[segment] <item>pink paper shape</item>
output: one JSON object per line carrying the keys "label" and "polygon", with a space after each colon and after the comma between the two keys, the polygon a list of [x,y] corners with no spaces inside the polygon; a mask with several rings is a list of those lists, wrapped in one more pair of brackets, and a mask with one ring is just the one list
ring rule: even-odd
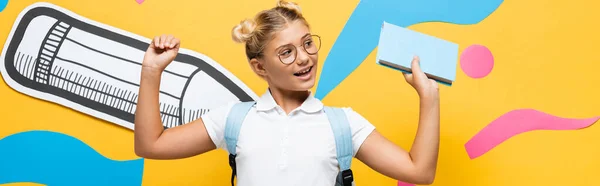
{"label": "pink paper shape", "polygon": [[585,128],[590,126],[597,121],[600,117],[596,117],[583,119],[567,118],[558,117],[539,111],[532,109],[517,109],[509,112],[505,114],[493,121],[480,131],[465,144],[466,151],[471,159],[479,157],[511,137],[521,133],[537,130],[572,130]]}
{"label": "pink paper shape", "polygon": [[397,186],[416,186],[413,184],[405,183],[405,182],[398,181],[398,182]]}
{"label": "pink paper shape", "polygon": [[461,55],[460,60],[460,65],[462,70],[469,76],[473,78],[481,78],[487,76],[491,71],[494,65],[494,59],[492,54],[490,50],[484,46],[480,45],[471,45],[464,50]]}
{"label": "pink paper shape", "polygon": [[144,0],[136,0],[137,3],[140,4],[144,2]]}

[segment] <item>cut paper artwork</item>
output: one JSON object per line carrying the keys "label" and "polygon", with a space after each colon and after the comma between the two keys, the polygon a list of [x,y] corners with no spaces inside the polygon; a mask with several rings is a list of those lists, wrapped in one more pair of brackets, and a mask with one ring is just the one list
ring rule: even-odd
{"label": "cut paper artwork", "polygon": [[473,159],[483,155],[505,141],[519,134],[537,130],[573,130],[582,129],[590,126],[600,119],[600,116],[585,118],[571,118],[556,116],[548,113],[533,109],[516,109],[504,114],[490,123],[482,129],[465,144],[465,148],[470,158]]}
{"label": "cut paper artwork", "polygon": [[[36,3],[27,7],[20,13],[13,26],[2,52],[0,69],[3,78],[9,86],[17,91],[39,99],[50,101],[133,130],[134,115],[138,96],[141,66],[145,52],[152,40],[132,33],[87,19],[65,9],[49,3]],[[230,102],[256,100],[258,96],[240,80],[212,59],[203,54],[182,48],[175,59],[162,74],[159,97],[161,118],[165,128],[171,128],[195,120],[211,109]]]}

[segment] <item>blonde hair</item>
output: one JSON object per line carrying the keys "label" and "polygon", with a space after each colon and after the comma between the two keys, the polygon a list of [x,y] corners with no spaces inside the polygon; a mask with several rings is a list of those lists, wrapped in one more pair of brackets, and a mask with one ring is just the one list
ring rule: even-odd
{"label": "blonde hair", "polygon": [[268,41],[272,39],[274,33],[285,28],[287,24],[299,20],[303,22],[308,27],[308,23],[302,15],[300,7],[296,3],[279,0],[276,7],[259,12],[253,19],[247,19],[242,21],[232,29],[232,39],[236,42],[241,43],[245,43],[246,55],[249,60],[257,57],[261,57],[263,49]]}

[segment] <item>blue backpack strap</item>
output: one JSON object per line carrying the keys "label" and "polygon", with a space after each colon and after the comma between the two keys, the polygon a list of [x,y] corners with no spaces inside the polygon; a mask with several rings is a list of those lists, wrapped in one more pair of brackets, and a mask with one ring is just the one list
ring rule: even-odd
{"label": "blue backpack strap", "polygon": [[234,185],[234,179],[237,173],[236,168],[236,164],[235,160],[236,156],[236,148],[241,127],[244,120],[247,114],[252,107],[256,103],[253,101],[248,102],[243,102],[234,104],[229,113],[226,120],[225,133],[225,140],[227,145],[227,149],[229,152],[229,164],[232,169],[231,184]]}
{"label": "blue backpack strap", "polygon": [[340,108],[336,108],[325,106],[324,110],[328,118],[335,137],[337,156],[338,163],[340,168],[340,172],[337,177],[336,185],[345,186],[351,186],[353,183],[353,176],[351,168],[351,163],[353,156],[352,134],[351,132],[349,123],[345,114],[344,110]]}

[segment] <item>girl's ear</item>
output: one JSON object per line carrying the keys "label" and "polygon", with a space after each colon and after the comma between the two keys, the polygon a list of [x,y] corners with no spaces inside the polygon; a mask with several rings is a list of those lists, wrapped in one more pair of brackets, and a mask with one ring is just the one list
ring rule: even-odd
{"label": "girl's ear", "polygon": [[265,78],[267,75],[266,69],[264,67],[264,61],[260,60],[256,59],[258,58],[254,58],[250,60],[250,65],[253,71],[258,75],[263,78]]}

